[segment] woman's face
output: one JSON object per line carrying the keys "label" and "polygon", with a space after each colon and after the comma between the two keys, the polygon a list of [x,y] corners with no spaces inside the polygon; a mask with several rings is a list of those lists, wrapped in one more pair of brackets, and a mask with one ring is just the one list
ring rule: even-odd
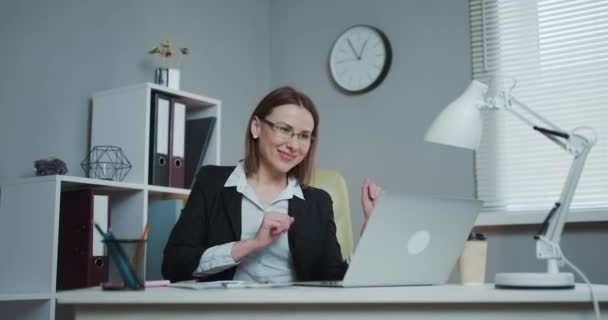
{"label": "woman's face", "polygon": [[269,115],[262,119],[254,117],[251,126],[251,131],[253,136],[258,138],[258,146],[260,157],[260,165],[265,167],[268,171],[276,173],[286,173],[302,161],[310,148],[312,141],[312,133],[314,129],[314,120],[312,114],[307,110],[300,106],[292,104],[288,104],[275,107]]}

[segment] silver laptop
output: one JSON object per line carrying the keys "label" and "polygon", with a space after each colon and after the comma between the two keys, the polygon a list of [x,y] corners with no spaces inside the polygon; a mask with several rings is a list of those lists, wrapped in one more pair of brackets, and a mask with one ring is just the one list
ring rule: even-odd
{"label": "silver laptop", "polygon": [[482,204],[479,200],[469,199],[447,198],[406,194],[385,193],[381,197],[352,257],[343,281],[297,282],[293,285],[352,287],[424,285],[442,284],[446,283],[473,226]]}

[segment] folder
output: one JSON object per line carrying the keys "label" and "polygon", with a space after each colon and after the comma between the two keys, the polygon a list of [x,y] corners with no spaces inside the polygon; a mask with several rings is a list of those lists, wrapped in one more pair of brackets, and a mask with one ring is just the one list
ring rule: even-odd
{"label": "folder", "polygon": [[152,101],[151,112],[150,141],[149,172],[148,183],[153,185],[168,186],[169,178],[169,127],[171,98],[159,93],[154,93]]}
{"label": "folder", "polygon": [[170,152],[169,163],[169,187],[182,188],[184,187],[184,149],[186,106],[183,104],[173,100],[170,109],[171,112],[170,117],[171,121],[170,134],[170,144],[169,148]]}
{"label": "folder", "polygon": [[58,254],[57,289],[62,290],[97,286],[103,281],[106,274],[108,261],[103,242],[99,234],[94,231],[94,222],[98,223],[105,231],[109,227],[110,219],[110,192],[105,190],[89,189],[84,190],[64,191],[61,195]]}
{"label": "folder", "polygon": [[161,272],[161,268],[163,256],[163,252],[172,229],[179,217],[183,206],[183,200],[151,200],[148,205],[148,222],[149,228],[147,240],[146,263],[146,280],[159,280],[163,279]]}
{"label": "folder", "polygon": [[188,119],[186,123],[185,150],[185,174],[184,183],[186,187],[191,188],[194,184],[196,176],[200,168],[204,163],[206,152],[208,148],[215,125],[216,117],[204,117],[206,118]]}

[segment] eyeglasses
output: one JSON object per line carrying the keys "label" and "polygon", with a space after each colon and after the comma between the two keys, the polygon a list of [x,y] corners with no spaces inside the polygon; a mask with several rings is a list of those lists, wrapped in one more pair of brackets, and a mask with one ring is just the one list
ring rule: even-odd
{"label": "eyeglasses", "polygon": [[297,136],[300,144],[308,145],[315,139],[311,132],[307,131],[303,131],[298,133],[296,133],[292,126],[282,123],[275,123],[270,121],[266,119],[261,119],[262,122],[270,126],[279,138],[286,141],[290,139],[294,136]]}

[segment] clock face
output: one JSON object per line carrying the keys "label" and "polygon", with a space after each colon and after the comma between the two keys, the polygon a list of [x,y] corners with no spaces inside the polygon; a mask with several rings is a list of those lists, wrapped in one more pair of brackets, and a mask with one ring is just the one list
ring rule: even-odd
{"label": "clock face", "polygon": [[330,53],[329,62],[330,73],[334,81],[338,87],[350,93],[362,93],[370,91],[379,85],[384,79],[390,67],[392,56],[391,47],[387,37],[379,30],[373,27],[365,25],[357,25],[349,28],[340,35],[333,45]]}

